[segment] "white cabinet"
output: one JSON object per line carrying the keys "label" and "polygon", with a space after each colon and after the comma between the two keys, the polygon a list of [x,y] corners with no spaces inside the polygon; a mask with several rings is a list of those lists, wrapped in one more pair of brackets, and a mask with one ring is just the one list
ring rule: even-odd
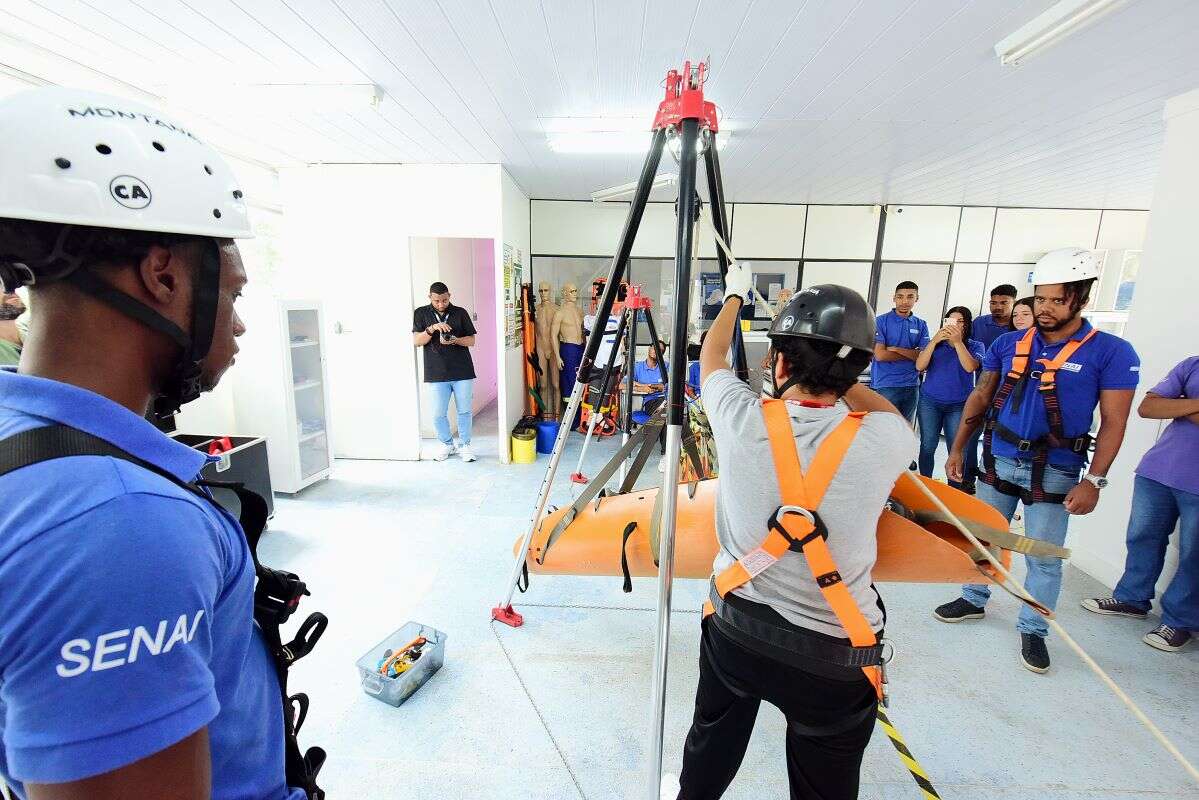
{"label": "white cabinet", "polygon": [[329,475],[332,460],[328,422],[328,392],[321,309],[317,302],[267,300],[247,317],[274,330],[251,330],[239,340],[238,381],[234,400],[239,432],[266,437],[272,486],[275,492],[295,493]]}

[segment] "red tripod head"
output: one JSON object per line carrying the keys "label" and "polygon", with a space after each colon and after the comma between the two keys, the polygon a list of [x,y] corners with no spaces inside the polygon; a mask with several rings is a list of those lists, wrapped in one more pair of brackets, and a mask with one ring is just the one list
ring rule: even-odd
{"label": "red tripod head", "polygon": [[700,129],[709,129],[713,135],[718,132],[717,110],[715,104],[704,99],[703,86],[707,76],[708,66],[706,62],[700,62],[693,72],[691,62],[686,61],[682,73],[676,70],[668,71],[666,78],[666,97],[660,104],[652,128],[658,130],[671,126],[679,126],[684,119],[696,119],[700,121]]}
{"label": "red tripod head", "polygon": [[643,286],[639,284],[629,284],[625,307],[639,310],[648,310],[652,308],[652,300],[643,293]]}

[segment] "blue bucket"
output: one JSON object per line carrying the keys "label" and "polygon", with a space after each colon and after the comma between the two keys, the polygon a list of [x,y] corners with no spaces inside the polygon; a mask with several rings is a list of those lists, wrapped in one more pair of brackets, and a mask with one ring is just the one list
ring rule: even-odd
{"label": "blue bucket", "polygon": [[537,430],[536,449],[538,453],[549,454],[553,452],[554,445],[557,437],[560,425],[559,421],[542,421],[537,423]]}

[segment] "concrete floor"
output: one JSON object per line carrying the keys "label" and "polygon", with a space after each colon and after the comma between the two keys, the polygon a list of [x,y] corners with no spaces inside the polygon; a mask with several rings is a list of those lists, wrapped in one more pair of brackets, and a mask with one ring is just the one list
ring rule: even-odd
{"label": "concrete floor", "polygon": [[[278,498],[276,516],[260,550],[265,563],[302,573],[314,593],[305,607],[326,611],[332,622],[318,649],[293,669],[292,688],[312,695],[312,710],[301,739],[330,751],[322,782],[333,798],[647,799],[644,768],[654,638],[656,583],[642,578],[626,596],[619,578],[534,577],[530,591],[515,600],[527,623],[518,630],[491,623],[488,610],[501,598],[512,563],[511,543],[526,527],[546,464],[502,466],[497,461],[493,411],[477,421],[476,463],[338,461],[331,479],[292,499]],[[944,798],[1090,800],[1199,797],[1199,791],[1102,683],[1062,643],[1049,640],[1054,669],[1044,677],[1027,672],[1018,663],[1017,602],[1005,596],[995,598],[984,621],[948,627],[931,619],[930,610],[956,594],[949,586],[885,585],[890,634],[897,644],[890,715]],[[1199,761],[1199,646],[1172,656],[1150,649],[1139,640],[1157,621],[1107,619],[1081,610],[1080,598],[1104,593],[1104,586],[1069,567],[1060,604],[1062,623],[1194,763]],[[447,664],[420,692],[398,709],[362,694],[354,660],[408,620],[418,620],[448,632]],[[697,580],[675,582],[666,737],[666,770],[677,773],[697,676],[699,608],[706,586]],[[726,797],[732,800],[786,796],[782,716],[764,705],[745,763]],[[884,735],[878,730],[865,757],[861,797],[870,800],[921,797]],[[570,502],[565,475],[574,469],[579,441],[571,441],[553,503]],[[606,441],[589,452],[591,475],[616,445]]]}

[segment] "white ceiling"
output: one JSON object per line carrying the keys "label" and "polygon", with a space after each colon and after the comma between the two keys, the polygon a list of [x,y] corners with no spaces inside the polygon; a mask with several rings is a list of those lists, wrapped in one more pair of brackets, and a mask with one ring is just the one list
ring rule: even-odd
{"label": "white ceiling", "polygon": [[774,202],[953,204],[1148,208],[1162,136],[1163,100],[1199,85],[1199,0],[1136,0],[1017,68],[1001,68],[992,46],[1051,4],[1051,0],[331,0],[5,0],[0,10],[0,63],[36,74],[28,65],[48,50],[153,94],[177,81],[376,83],[387,93],[379,110],[315,114],[302,109],[282,117],[222,118],[208,124],[236,135],[246,153],[268,162],[502,162],[531,198],[587,198],[592,190],[634,179],[641,156],[555,155],[545,144],[545,128],[566,117],[636,117],[652,119],[666,69],[709,55],[714,68],[706,94],[719,105],[734,140],[721,154],[728,200]]}

